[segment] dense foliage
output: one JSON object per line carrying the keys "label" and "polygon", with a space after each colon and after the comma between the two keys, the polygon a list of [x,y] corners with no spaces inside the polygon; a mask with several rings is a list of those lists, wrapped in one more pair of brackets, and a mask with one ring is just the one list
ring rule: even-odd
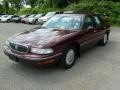
{"label": "dense foliage", "polygon": [[[0,5],[0,13],[13,14],[13,13],[20,14],[26,14],[41,13],[45,13],[51,11],[59,11],[57,10],[61,11],[74,10],[80,11],[78,10],[83,10],[91,12],[102,13],[104,13],[108,15],[112,24],[119,24],[120,26],[120,4],[119,0],[4,0],[2,5]],[[28,4],[32,7],[30,8],[23,8],[23,3]]]}
{"label": "dense foliage", "polygon": [[81,2],[77,4],[72,4],[67,7],[66,10],[77,10],[77,11],[81,10],[90,11],[88,12],[102,13],[107,14],[105,15],[109,16],[109,18],[112,24],[119,24],[120,26],[120,2],[116,3],[111,1],[100,1],[100,2],[92,0],[95,2],[88,1],[90,2]]}

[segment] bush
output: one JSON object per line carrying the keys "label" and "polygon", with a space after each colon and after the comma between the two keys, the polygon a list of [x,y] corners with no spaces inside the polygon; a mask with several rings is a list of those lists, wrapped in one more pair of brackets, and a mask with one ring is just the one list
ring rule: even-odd
{"label": "bush", "polygon": [[33,14],[46,13],[52,11],[61,11],[62,9],[49,8],[44,7],[46,8],[40,7],[42,8],[38,7],[34,7],[36,8],[28,8],[30,9],[23,8],[19,10],[18,15],[27,14]]}
{"label": "bush", "polygon": [[119,24],[120,26],[120,2],[118,3],[117,3],[110,1],[101,1],[97,2],[99,1],[93,1],[95,2],[90,1],[86,2],[87,1],[82,1],[77,4],[72,4],[68,6],[65,10],[75,10],[80,11],[81,10],[90,12],[99,13],[103,13],[107,15],[108,15],[108,16],[110,20],[111,24]]}
{"label": "bush", "polygon": [[46,13],[52,11],[65,11],[63,10],[67,11],[72,10],[76,11],[74,10],[78,11],[82,10],[90,12],[99,13],[103,13],[107,15],[108,15],[108,16],[110,20],[111,24],[119,24],[120,26],[120,2],[114,3],[116,2],[108,1],[103,1],[105,0],[100,1],[100,0],[99,1],[91,0],[86,1],[88,0],[80,0],[80,2],[76,4],[76,3],[71,4],[67,6],[67,7],[63,9],[57,8],[52,8],[45,6],[44,5],[40,7],[36,7],[28,9],[23,8],[18,11],[18,13],[19,15],[24,14],[31,14]]}
{"label": "bush", "polygon": [[32,9],[27,8],[29,9],[23,8],[19,10],[18,13],[20,15],[26,14],[30,14],[31,10]]}

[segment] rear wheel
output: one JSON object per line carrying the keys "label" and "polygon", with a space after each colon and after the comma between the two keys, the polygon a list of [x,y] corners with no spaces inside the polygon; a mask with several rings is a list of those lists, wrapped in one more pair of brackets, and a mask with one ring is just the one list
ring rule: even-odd
{"label": "rear wheel", "polygon": [[11,20],[7,20],[7,23],[11,22],[9,21]]}
{"label": "rear wheel", "polygon": [[38,24],[38,20],[37,21],[36,19],[35,24]]}
{"label": "rear wheel", "polygon": [[108,42],[109,37],[107,33],[105,33],[103,39],[98,43],[101,45],[106,45]]}
{"label": "rear wheel", "polygon": [[64,50],[61,61],[60,62],[61,67],[67,69],[71,68],[74,64],[77,56],[76,50],[77,51],[75,47],[76,46],[71,45],[69,46]]}

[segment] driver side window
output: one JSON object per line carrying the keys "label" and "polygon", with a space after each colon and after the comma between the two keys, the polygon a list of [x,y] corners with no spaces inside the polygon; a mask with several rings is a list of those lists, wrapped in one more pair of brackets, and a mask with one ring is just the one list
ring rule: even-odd
{"label": "driver side window", "polygon": [[93,26],[93,22],[91,18],[92,17],[86,16],[84,22],[83,29],[85,30],[89,29],[87,28],[91,26],[92,28]]}

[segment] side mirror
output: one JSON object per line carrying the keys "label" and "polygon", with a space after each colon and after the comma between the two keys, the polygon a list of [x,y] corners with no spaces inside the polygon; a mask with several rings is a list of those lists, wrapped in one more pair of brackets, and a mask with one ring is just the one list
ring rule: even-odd
{"label": "side mirror", "polygon": [[93,26],[90,26],[86,29],[89,30],[93,30],[94,29]]}

